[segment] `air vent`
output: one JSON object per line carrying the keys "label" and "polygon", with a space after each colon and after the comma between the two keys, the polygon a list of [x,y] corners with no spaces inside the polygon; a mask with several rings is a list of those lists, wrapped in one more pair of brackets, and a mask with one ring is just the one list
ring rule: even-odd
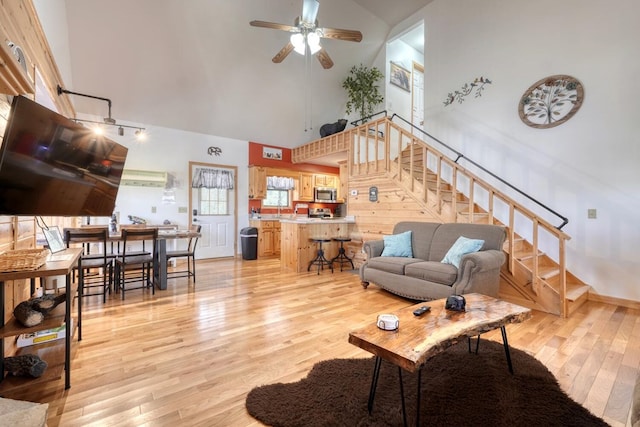
{"label": "air vent", "polygon": [[167,172],[124,169],[122,175],[120,184],[126,186],[151,187],[165,187],[167,180]]}

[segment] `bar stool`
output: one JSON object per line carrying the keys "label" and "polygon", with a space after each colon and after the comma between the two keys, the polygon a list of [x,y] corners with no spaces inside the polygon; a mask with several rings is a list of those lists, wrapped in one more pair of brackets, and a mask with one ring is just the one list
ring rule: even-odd
{"label": "bar stool", "polygon": [[339,252],[337,256],[334,257],[331,261],[331,263],[340,263],[340,271],[343,271],[343,264],[350,264],[352,269],[355,269],[354,265],[351,259],[346,254],[343,244],[347,242],[351,241],[351,239],[347,237],[336,237],[331,239],[340,243]]}
{"label": "bar stool", "polygon": [[315,258],[309,263],[308,268],[308,272],[313,265],[318,265],[318,275],[320,274],[320,270],[326,265],[330,267],[332,274],[333,272],[333,266],[331,261],[325,258],[323,249],[321,244],[331,242],[331,239],[323,238],[311,238],[310,241],[316,243],[318,246],[317,254]]}

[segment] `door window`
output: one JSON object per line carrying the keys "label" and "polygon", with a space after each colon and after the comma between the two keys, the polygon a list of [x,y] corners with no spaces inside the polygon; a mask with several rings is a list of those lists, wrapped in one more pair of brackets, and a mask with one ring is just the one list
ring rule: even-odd
{"label": "door window", "polygon": [[199,188],[199,215],[228,215],[229,210],[228,195],[228,190],[224,189],[210,188]]}

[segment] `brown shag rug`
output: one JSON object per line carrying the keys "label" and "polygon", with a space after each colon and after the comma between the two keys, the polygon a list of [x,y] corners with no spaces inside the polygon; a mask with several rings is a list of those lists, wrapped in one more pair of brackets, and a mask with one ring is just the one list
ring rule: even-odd
{"label": "brown shag rug", "polygon": [[[481,340],[479,354],[469,353],[466,341],[458,344],[428,361],[423,370],[420,424],[427,426],[607,426],[605,422],[574,401],[562,391],[552,373],[539,361],[522,351],[511,348],[514,375],[509,374],[503,346],[497,342]],[[367,404],[374,363],[374,357],[365,359],[337,359],[320,362],[313,367],[306,378],[294,383],[266,385],[255,388],[249,392],[246,401],[247,411],[256,419],[270,426],[402,426],[402,415],[398,368],[386,362],[382,363],[372,414],[368,415]],[[415,425],[417,374],[403,373],[408,425]]]}

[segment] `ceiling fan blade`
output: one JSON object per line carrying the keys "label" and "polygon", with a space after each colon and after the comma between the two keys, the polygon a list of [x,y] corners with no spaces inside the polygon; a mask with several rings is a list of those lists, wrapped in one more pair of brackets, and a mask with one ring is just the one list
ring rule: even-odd
{"label": "ceiling fan blade", "polygon": [[288,25],[257,20],[250,21],[250,26],[265,28],[281,30],[291,32],[299,32],[299,29],[296,27]]}
{"label": "ceiling fan blade", "polygon": [[303,0],[302,19],[304,22],[310,25],[315,25],[316,20],[319,7],[319,0]]}
{"label": "ceiling fan blade", "polygon": [[279,63],[283,61],[291,52],[294,48],[293,44],[290,41],[272,58],[272,62],[277,63]]}
{"label": "ceiling fan blade", "polygon": [[362,41],[362,34],[360,31],[352,30],[341,29],[327,28],[321,28],[320,30],[323,38],[335,39],[347,41],[358,42]]}
{"label": "ceiling fan blade", "polygon": [[316,54],[317,57],[319,61],[324,69],[328,69],[332,67],[334,64],[332,60],[324,48],[321,48]]}

